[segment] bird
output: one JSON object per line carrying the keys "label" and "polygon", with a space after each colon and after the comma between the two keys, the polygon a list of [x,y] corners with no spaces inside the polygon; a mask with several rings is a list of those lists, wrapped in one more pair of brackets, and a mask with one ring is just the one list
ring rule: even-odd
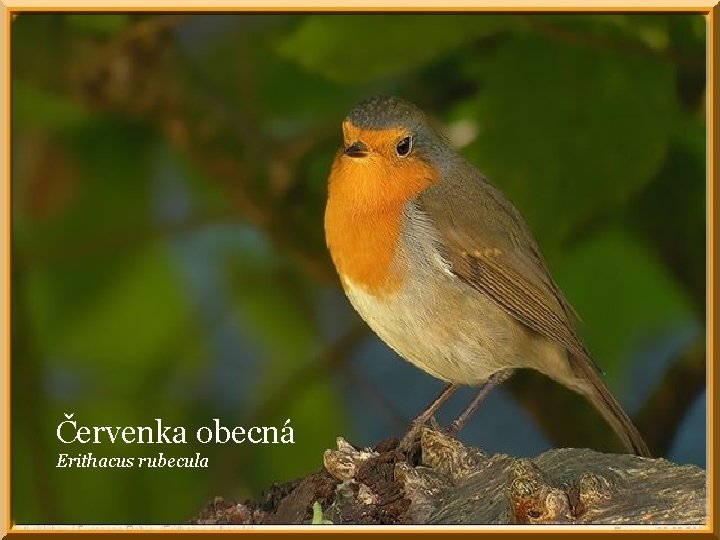
{"label": "bird", "polygon": [[630,453],[650,458],[649,448],[625,411],[604,383],[602,374],[577,332],[578,316],[553,279],[530,229],[512,202],[473,165],[454,150],[430,117],[414,104],[395,96],[372,96],[356,104],[342,122],[343,144],[335,155],[329,173],[324,221],[326,243],[343,289],[353,307],[376,334],[401,357],[432,376],[445,382],[447,386],[430,407],[415,419],[402,443],[406,445],[449,397],[461,386],[481,387],[478,396],[450,428],[456,433],[490,390],[520,369],[534,369],[585,397],[609,423]]}

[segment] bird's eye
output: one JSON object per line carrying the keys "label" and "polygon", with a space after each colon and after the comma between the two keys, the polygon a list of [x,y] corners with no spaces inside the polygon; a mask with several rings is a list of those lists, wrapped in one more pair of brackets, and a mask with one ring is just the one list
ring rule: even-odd
{"label": "bird's eye", "polygon": [[412,139],[409,135],[398,142],[396,146],[396,152],[399,157],[405,157],[409,154],[412,149]]}

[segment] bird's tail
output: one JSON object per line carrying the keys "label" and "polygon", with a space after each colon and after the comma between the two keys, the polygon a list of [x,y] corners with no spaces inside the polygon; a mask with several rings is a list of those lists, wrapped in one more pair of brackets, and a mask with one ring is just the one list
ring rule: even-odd
{"label": "bird's tail", "polygon": [[628,450],[641,457],[652,457],[648,446],[630,418],[616,399],[609,391],[596,367],[588,359],[576,357],[572,363],[580,379],[587,381],[583,393],[607,421],[621,439]]}

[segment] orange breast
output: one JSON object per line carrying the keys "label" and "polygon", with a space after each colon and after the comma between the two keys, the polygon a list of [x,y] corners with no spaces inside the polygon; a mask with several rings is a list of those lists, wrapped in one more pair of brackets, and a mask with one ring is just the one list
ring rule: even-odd
{"label": "orange breast", "polygon": [[[340,151],[336,156],[330,174],[325,220],[326,241],[339,275],[379,297],[392,293],[401,286],[405,270],[396,258],[401,238],[403,216],[406,205],[416,195],[437,180],[437,172],[430,164],[417,158],[397,160],[375,151],[363,158],[346,157]],[[367,132],[363,140],[368,140]]]}

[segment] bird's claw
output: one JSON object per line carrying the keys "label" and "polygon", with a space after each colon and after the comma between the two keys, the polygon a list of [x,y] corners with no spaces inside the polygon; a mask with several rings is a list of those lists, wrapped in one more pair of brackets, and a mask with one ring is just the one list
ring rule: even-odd
{"label": "bird's claw", "polygon": [[401,440],[398,446],[399,451],[405,454],[409,454],[419,442],[419,437],[422,426],[414,423],[410,425],[408,430]]}

